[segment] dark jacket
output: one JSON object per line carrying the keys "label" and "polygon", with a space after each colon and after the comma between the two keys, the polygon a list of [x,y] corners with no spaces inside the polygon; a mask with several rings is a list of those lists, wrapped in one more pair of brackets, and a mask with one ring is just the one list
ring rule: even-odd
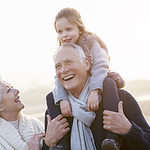
{"label": "dark jacket", "polygon": [[[124,135],[120,135],[121,140],[122,138],[122,143],[121,150],[150,150],[150,128],[145,119],[141,111],[139,106],[133,97],[127,92],[123,90],[120,90],[119,92],[120,98],[123,102],[124,112],[125,114],[132,124],[131,130],[130,130],[128,134]],[[105,138],[105,132],[102,126],[102,120],[103,104],[101,103],[99,111],[96,114],[96,118],[93,123],[91,127],[95,143],[97,150],[100,150],[102,140]],[[46,115],[49,114],[52,118],[52,119],[56,117],[59,113],[60,115],[60,109],[59,105],[55,105],[52,93],[49,93],[46,98],[48,107],[45,114],[45,129],[46,131],[47,124],[47,120]],[[70,131],[58,144],[58,145],[63,147],[63,150],[70,150]],[[71,128],[72,122],[72,118],[67,118]],[[44,143],[43,146],[43,150],[49,150],[49,149]]]}

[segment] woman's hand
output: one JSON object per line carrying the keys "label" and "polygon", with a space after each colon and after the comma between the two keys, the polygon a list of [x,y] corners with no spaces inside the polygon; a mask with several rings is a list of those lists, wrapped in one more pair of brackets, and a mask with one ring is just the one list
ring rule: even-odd
{"label": "woman's hand", "polygon": [[34,136],[30,139],[31,140],[27,142],[28,146],[28,150],[40,150],[40,140],[46,135],[44,133],[40,133],[38,134],[32,135]]}

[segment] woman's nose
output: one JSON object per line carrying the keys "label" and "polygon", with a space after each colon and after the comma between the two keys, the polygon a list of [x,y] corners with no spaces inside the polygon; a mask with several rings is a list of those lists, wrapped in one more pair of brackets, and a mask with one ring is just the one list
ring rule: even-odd
{"label": "woman's nose", "polygon": [[14,89],[15,91],[15,95],[18,95],[19,94],[19,90],[18,89]]}

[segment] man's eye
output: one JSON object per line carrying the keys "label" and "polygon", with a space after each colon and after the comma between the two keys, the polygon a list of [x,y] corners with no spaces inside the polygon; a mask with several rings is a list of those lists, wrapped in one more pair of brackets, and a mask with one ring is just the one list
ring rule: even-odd
{"label": "man's eye", "polygon": [[62,66],[60,65],[56,65],[55,68],[58,69]]}

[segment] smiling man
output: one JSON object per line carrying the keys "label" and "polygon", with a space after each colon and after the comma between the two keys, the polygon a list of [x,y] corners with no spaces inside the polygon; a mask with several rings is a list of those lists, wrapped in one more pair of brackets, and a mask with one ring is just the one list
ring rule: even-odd
{"label": "smiling man", "polygon": [[[109,111],[103,109],[103,105],[101,102],[98,112],[88,112],[86,109],[86,103],[89,92],[89,88],[88,85],[90,77],[90,65],[82,50],[79,46],[69,43],[71,44],[65,44],[59,47],[54,58],[57,77],[62,86],[66,89],[72,109],[72,117],[67,118],[70,124],[71,129],[69,133],[61,140],[57,144],[52,150],[88,150],[100,150],[102,142],[105,136],[105,130],[110,131],[119,135],[122,143],[120,150],[134,150],[132,149],[141,150],[150,150],[150,128],[145,120],[137,103],[133,97],[127,92],[123,90],[119,90],[120,100],[123,101],[123,105],[121,101],[118,106],[118,112]],[[55,103],[52,92],[47,95],[47,104],[48,108],[45,114],[49,114],[53,118],[54,118],[61,113],[59,105]],[[48,145],[42,150],[49,150]],[[47,118],[44,123],[47,125]],[[106,84],[104,80],[104,85]],[[112,148],[108,150],[113,150]]]}
{"label": "smiling man", "polygon": [[[78,97],[80,94],[87,81],[89,76],[88,71],[89,73],[90,65],[88,59],[86,59],[86,58],[83,51],[79,49],[79,51],[77,48],[78,53],[73,49],[75,48],[70,48],[70,46],[67,46],[67,43],[64,49],[63,46],[58,50],[61,51],[57,53],[55,60],[55,65],[57,76],[59,80],[59,81],[67,91],[71,92],[74,96]],[[75,46],[74,44],[71,45]]]}

